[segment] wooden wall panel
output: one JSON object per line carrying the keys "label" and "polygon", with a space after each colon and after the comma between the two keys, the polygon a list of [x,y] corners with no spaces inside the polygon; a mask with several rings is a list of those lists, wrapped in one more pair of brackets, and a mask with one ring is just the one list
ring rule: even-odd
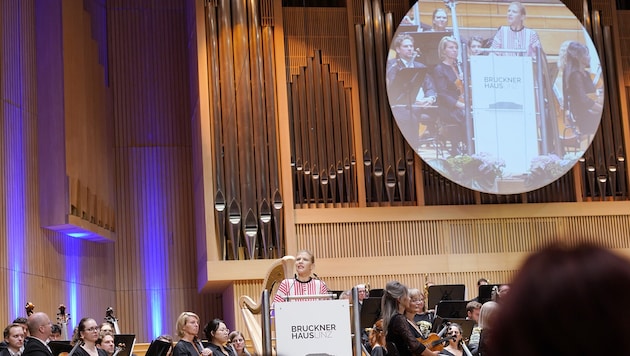
{"label": "wooden wall panel", "polygon": [[118,213],[118,238],[115,246],[116,262],[116,307],[122,317],[121,328],[135,333],[140,341],[149,341],[163,333],[175,335],[175,320],[182,311],[193,311],[201,317],[202,324],[217,316],[221,316],[223,297],[219,294],[200,294],[197,290],[197,274],[192,167],[192,116],[190,108],[189,70],[186,2],[122,1],[108,1],[110,72],[113,91]]}

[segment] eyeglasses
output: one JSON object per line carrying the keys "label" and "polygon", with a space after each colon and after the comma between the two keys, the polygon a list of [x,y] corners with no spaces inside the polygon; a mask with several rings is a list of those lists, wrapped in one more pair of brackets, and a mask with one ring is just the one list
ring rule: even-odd
{"label": "eyeglasses", "polygon": [[413,303],[417,303],[424,302],[424,299],[411,299],[412,304]]}
{"label": "eyeglasses", "polygon": [[222,332],[228,332],[228,334],[230,330],[227,328],[220,328],[216,330]]}
{"label": "eyeglasses", "polygon": [[92,328],[85,329],[85,331],[90,332],[98,331],[101,329],[98,327],[90,327]]}

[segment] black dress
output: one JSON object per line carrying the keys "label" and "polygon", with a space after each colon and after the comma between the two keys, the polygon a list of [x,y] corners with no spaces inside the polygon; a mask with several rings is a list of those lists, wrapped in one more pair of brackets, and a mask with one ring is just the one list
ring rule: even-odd
{"label": "black dress", "polygon": [[397,350],[400,356],[404,356],[421,355],[423,351],[427,348],[415,338],[411,332],[409,324],[405,316],[401,314],[395,314],[391,319],[388,325],[388,330],[386,340],[388,343],[394,343]]}
{"label": "black dress", "polygon": [[568,107],[579,129],[582,134],[594,134],[598,127],[602,112],[590,110],[596,102],[591,97],[595,94],[596,89],[588,73],[583,70],[579,71],[575,71],[569,74],[563,90],[566,90],[565,96],[568,103]]}

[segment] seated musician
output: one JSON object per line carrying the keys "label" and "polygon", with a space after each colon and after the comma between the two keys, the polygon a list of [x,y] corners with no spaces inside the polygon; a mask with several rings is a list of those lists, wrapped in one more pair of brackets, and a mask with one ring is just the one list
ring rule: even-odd
{"label": "seated musician", "polygon": [[466,312],[467,314],[466,319],[470,320],[474,320],[476,324],[477,323],[479,322],[479,318],[480,310],[482,306],[482,304],[477,301],[471,301],[467,303],[466,308]]}
{"label": "seated musician", "polygon": [[563,102],[567,103],[566,107],[581,134],[592,135],[597,131],[603,108],[602,103],[602,97],[596,94],[596,88],[587,69],[590,65],[590,56],[588,48],[579,42],[571,41],[566,48],[562,78],[563,84]]}
{"label": "seated musician", "polygon": [[383,319],[378,319],[373,326],[370,332],[369,336],[369,340],[371,348],[370,356],[384,356],[388,354],[383,326]]}
{"label": "seated musician", "polygon": [[24,345],[25,335],[22,325],[16,323],[12,323],[5,327],[3,334],[4,338],[5,346],[0,352],[0,356],[15,356],[20,355],[23,350]]}
{"label": "seated musician", "polygon": [[61,340],[61,327],[57,324],[52,324],[51,327],[51,335],[49,339],[49,341],[54,341]]}
{"label": "seated musician", "polygon": [[172,353],[173,356],[208,356],[212,354],[212,351],[208,348],[203,348],[203,346],[197,337],[199,330],[199,318],[195,313],[189,312],[182,312],[179,316],[176,322],[177,336],[181,338],[174,347]]}
{"label": "seated musician", "polygon": [[458,153],[458,147],[465,139],[465,116],[464,112],[465,106],[463,99],[463,83],[461,75],[457,65],[459,46],[457,41],[454,37],[446,36],[441,39],[438,48],[438,53],[441,60],[434,68],[432,76],[436,87],[437,93],[438,113],[445,132],[444,137],[445,141],[450,141],[451,145],[450,151],[452,156]]}
{"label": "seated musician", "polygon": [[[273,303],[289,301],[289,296],[297,296],[320,295],[327,294],[328,290],[324,282],[317,278],[313,278],[312,274],[315,264],[315,258],[312,252],[305,250],[300,250],[296,256],[295,267],[296,273],[293,279],[284,279],[280,284],[273,300]],[[299,301],[308,300],[306,299],[296,299]]]}
{"label": "seated musician", "polygon": [[458,356],[464,356],[464,353],[462,341],[462,336],[463,332],[462,328],[459,324],[455,323],[451,323],[448,327],[447,331],[445,336],[449,338],[448,343],[439,353],[439,355]]}
{"label": "seated musician", "polygon": [[409,288],[410,306],[404,313],[414,328],[411,333],[419,332],[418,338],[419,337],[426,339],[431,330],[434,314],[425,310],[425,301],[424,294],[419,289]]}
{"label": "seated musician", "polygon": [[419,355],[427,356],[434,355],[438,354],[430,350],[423,344],[414,337],[410,330],[410,325],[404,314],[409,305],[410,301],[408,290],[406,286],[397,281],[391,281],[386,284],[382,298],[381,305],[381,313],[383,320],[383,329],[386,330],[386,337],[387,345],[394,344],[400,356]]}
{"label": "seated musician", "polygon": [[408,292],[410,300],[404,311],[411,332],[416,339],[420,338],[425,340],[429,334],[420,330],[418,323],[416,325],[415,319],[416,315],[422,312],[421,305],[421,301],[420,297],[422,294],[419,289],[411,288],[407,290]]}
{"label": "seated musician", "polygon": [[94,319],[86,317],[80,320],[73,334],[71,344],[74,345],[80,344],[81,346],[76,349],[73,355],[80,356],[108,356],[105,350],[97,348],[96,344],[100,337],[99,333],[100,329],[98,324]]}
{"label": "seated musician", "polygon": [[211,356],[235,356],[234,349],[228,345],[229,339],[229,330],[226,325],[222,320],[217,318],[212,320],[205,326],[204,331],[206,337],[209,342],[208,347],[212,352]]}
{"label": "seated musician", "polygon": [[[412,147],[416,148],[420,144],[419,139],[420,133],[419,124],[425,125],[428,132],[424,136],[430,136],[430,132],[435,130],[435,119],[430,107],[435,104],[437,95],[432,78],[428,73],[426,66],[418,60],[420,53],[414,47],[414,38],[406,33],[395,37],[392,45],[396,53],[396,57],[388,60],[386,68],[386,77],[388,88],[390,104],[392,108],[392,112],[403,134],[407,139]],[[426,70],[418,73],[423,77],[414,78],[405,76],[409,81],[411,88],[420,88],[416,91],[409,91],[405,88],[394,88],[393,85],[401,85],[400,82],[395,82],[397,74],[406,68],[418,68]],[[411,84],[418,80],[422,80],[421,84]]]}
{"label": "seated musician", "polygon": [[97,340],[97,347],[100,349],[104,350],[107,354],[107,356],[111,356],[116,352],[115,343],[113,335],[107,334]]}
{"label": "seated musician", "polygon": [[438,8],[433,11],[432,18],[432,26],[430,30],[432,32],[446,32],[447,30],[448,16],[446,10],[442,8]]}

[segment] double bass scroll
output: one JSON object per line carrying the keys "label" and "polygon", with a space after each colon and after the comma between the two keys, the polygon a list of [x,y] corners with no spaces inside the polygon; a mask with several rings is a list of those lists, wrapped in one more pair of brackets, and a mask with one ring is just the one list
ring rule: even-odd
{"label": "double bass scroll", "polygon": [[106,315],[104,319],[106,321],[113,325],[115,334],[121,334],[120,329],[118,325],[118,319],[114,316],[114,312],[112,307],[111,306],[106,308]]}

